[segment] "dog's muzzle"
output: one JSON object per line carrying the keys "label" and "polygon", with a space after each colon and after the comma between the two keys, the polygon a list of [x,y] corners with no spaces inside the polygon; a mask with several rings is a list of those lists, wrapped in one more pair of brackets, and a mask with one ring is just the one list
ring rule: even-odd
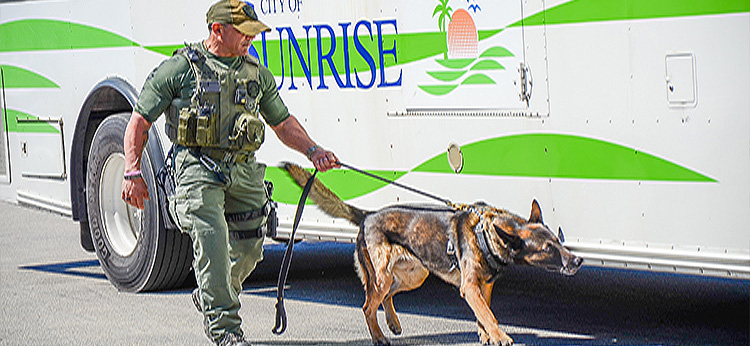
{"label": "dog's muzzle", "polygon": [[560,270],[561,274],[568,276],[570,276],[575,275],[580,268],[583,262],[583,258],[575,256],[573,258],[565,262],[567,262]]}

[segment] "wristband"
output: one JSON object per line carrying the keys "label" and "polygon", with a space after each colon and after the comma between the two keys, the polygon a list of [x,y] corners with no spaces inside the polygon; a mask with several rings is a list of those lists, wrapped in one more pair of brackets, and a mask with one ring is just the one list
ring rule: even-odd
{"label": "wristband", "polygon": [[140,170],[136,170],[138,171],[126,172],[124,175],[124,179],[127,180],[133,180],[137,179],[142,178],[142,173]]}
{"label": "wristband", "polygon": [[306,153],[307,158],[310,160],[312,160],[312,155],[317,149],[322,148],[316,144],[315,144],[309,148]]}

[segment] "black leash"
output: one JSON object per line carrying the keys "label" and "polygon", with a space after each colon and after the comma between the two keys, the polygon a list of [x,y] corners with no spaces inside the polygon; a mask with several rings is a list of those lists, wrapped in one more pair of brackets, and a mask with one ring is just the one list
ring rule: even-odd
{"label": "black leash", "polygon": [[284,287],[291,261],[293,251],[294,239],[303,211],[307,197],[311,189],[318,170],[316,169],[306,183],[299,201],[296,212],[292,230],[283,259],[278,280],[276,311],[276,323],[272,331],[274,334],[279,335],[283,334],[287,326],[287,319],[283,301]]}
{"label": "black leash", "polygon": [[[304,188],[298,204],[291,234],[284,256],[279,274],[277,292],[276,315],[276,324],[272,330],[273,334],[280,335],[285,332],[287,325],[287,319],[283,300],[284,288],[290,264],[293,251],[294,239],[302,214],[306,200],[318,171],[317,168],[312,175],[307,181]],[[434,199],[456,209],[457,205],[446,199],[437,196],[393,181],[340,162],[336,162],[336,164],[367,176],[427,197]]]}
{"label": "black leash", "polygon": [[416,189],[396,182],[365,171],[346,164],[339,161],[336,164],[362,174],[382,181],[415,193],[434,199],[454,208],[455,204],[448,200],[426,192],[422,191]]}

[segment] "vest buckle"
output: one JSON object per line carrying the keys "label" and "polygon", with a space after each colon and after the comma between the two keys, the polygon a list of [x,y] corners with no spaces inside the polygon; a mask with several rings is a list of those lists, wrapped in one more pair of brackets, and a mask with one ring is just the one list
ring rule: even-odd
{"label": "vest buckle", "polygon": [[235,162],[237,155],[236,153],[232,151],[227,150],[225,151],[224,152],[224,156],[222,161],[226,164],[230,164]]}

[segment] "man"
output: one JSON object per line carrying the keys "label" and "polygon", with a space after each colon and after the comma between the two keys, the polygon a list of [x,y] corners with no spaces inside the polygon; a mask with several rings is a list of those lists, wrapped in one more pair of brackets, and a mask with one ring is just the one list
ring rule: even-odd
{"label": "man", "polygon": [[338,167],[336,155],[315,144],[294,116],[290,115],[278,93],[274,78],[268,69],[247,54],[255,35],[271,29],[260,21],[251,5],[239,0],[221,0],[211,6],[207,13],[210,34],[206,40],[179,50],[172,58],[166,60],[152,72],[145,83],[126,130],[124,142],[126,162],[122,198],[132,206],[143,209],[145,199],[149,199],[147,187],[140,174],[141,157],[151,124],[166,110],[166,132],[175,145],[173,156],[176,185],[174,198],[170,199],[170,209],[182,231],[190,234],[194,247],[194,270],[199,288],[192,294],[195,305],[204,314],[204,330],[217,345],[250,345],[244,340],[239,314],[240,302],[238,297],[244,281],[262,258],[263,234],[260,230],[266,221],[265,208],[267,197],[264,184],[265,166],[255,161],[254,152],[264,140],[264,124],[258,119],[260,114],[285,145],[307,155],[317,169],[324,171]]}

